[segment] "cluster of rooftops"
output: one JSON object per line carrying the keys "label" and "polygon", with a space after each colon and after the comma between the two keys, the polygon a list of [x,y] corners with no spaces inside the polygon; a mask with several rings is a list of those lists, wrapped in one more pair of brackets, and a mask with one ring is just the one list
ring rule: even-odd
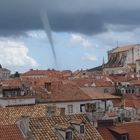
{"label": "cluster of rooftops", "polygon": [[[0,82],[0,140],[139,140],[140,135],[139,130],[140,124],[139,119],[140,121],[140,77],[139,73],[134,73],[134,72],[123,75],[106,75],[102,73],[82,70],[73,72],[68,70],[64,71],[48,70],[34,70],[33,69],[21,74],[17,73],[8,79],[1,79]],[[114,49],[109,53],[115,54],[114,58],[111,58],[111,62],[118,59],[116,55],[116,53],[126,51],[133,47],[129,46],[127,47]],[[121,62],[123,58],[118,58]]]}

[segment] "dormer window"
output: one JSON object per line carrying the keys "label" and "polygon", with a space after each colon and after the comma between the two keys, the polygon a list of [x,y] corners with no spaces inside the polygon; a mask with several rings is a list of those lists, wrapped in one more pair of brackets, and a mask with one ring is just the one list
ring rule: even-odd
{"label": "dormer window", "polygon": [[85,126],[84,125],[80,125],[80,133],[83,134],[84,134],[85,130]]}
{"label": "dormer window", "polygon": [[80,134],[84,134],[85,132],[85,124],[82,120],[78,119],[79,120],[71,120],[70,123],[76,131]]}
{"label": "dormer window", "polygon": [[111,128],[109,129],[110,131],[116,139],[121,140],[128,140],[129,139],[129,135],[127,130],[123,128],[117,127],[113,127],[115,128]]}
{"label": "dormer window", "polygon": [[72,130],[73,130],[72,126],[69,124],[57,124],[55,127],[57,135],[58,135],[59,139],[60,140],[73,140],[73,134]]}
{"label": "dormer window", "polygon": [[67,131],[66,134],[66,140],[72,140],[73,136],[72,138],[72,131]]}
{"label": "dormer window", "polygon": [[127,137],[127,135],[122,135],[122,136],[121,140],[128,140]]}

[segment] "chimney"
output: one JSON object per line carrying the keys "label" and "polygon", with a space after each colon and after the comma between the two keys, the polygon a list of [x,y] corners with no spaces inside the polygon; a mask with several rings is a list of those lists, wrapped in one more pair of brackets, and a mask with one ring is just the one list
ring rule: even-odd
{"label": "chimney", "polygon": [[51,82],[45,82],[45,90],[46,88],[47,92],[51,92],[51,88],[52,84]]}

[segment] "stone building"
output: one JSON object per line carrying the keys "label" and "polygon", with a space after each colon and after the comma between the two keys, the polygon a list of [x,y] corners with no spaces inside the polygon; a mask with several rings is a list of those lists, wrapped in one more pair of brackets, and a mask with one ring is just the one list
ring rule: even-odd
{"label": "stone building", "polygon": [[140,73],[140,59],[137,59],[136,62],[136,72],[139,73]]}
{"label": "stone building", "polygon": [[136,72],[136,62],[139,58],[140,60],[140,44],[135,44],[131,45],[128,45],[120,47],[117,47],[109,51],[108,52],[108,61],[107,63],[103,65],[103,70],[104,74],[125,74],[131,72]]}
{"label": "stone building", "polygon": [[7,68],[2,68],[2,65],[0,63],[0,80],[8,79],[10,76],[10,72],[11,74],[10,70],[6,69]]}

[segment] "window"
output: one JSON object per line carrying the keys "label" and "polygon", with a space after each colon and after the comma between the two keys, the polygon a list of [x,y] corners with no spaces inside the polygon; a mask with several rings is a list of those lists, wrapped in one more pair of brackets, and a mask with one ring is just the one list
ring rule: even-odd
{"label": "window", "polygon": [[73,112],[73,105],[68,105],[68,114],[72,114]]}
{"label": "window", "polygon": [[99,110],[100,109],[101,103],[99,100],[97,103],[96,101],[96,106]]}
{"label": "window", "polygon": [[11,91],[11,96],[14,97],[15,95],[15,91]]}
{"label": "window", "polygon": [[83,75],[86,75],[86,73],[83,73]]}
{"label": "window", "polygon": [[125,93],[125,89],[121,89],[121,93],[124,94]]}
{"label": "window", "polygon": [[82,135],[85,131],[85,129],[84,125],[81,125],[80,128],[80,132]]}
{"label": "window", "polygon": [[70,131],[66,132],[66,140],[72,140],[72,133],[73,132]]}
{"label": "window", "polygon": [[121,86],[121,84],[122,83],[118,82],[118,85]]}
{"label": "window", "polygon": [[104,91],[104,93],[108,93],[108,89],[105,88]]}
{"label": "window", "polygon": [[120,140],[128,140],[127,137],[127,135],[122,135],[122,139]]}
{"label": "window", "polygon": [[133,94],[135,92],[133,88],[132,91]]}
{"label": "window", "polygon": [[45,90],[46,88],[48,92],[51,92],[51,82],[45,82]]}
{"label": "window", "polygon": [[85,112],[85,104],[81,104],[80,107],[80,112]]}
{"label": "window", "polygon": [[49,116],[53,116],[55,114],[56,110],[56,106],[48,106],[47,111],[47,115]]}

